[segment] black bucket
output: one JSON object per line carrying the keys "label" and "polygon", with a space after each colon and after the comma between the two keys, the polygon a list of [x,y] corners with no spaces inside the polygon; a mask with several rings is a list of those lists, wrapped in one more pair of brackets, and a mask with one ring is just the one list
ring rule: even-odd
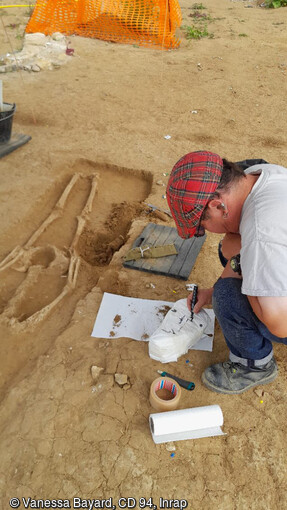
{"label": "black bucket", "polygon": [[0,111],[0,143],[4,143],[9,141],[11,137],[13,119],[14,113],[16,109],[16,104],[3,103],[3,111]]}

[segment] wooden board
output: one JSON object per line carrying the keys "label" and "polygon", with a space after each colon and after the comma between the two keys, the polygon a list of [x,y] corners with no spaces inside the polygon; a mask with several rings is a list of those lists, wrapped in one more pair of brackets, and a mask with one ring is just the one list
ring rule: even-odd
{"label": "wooden board", "polygon": [[0,158],[10,153],[26,143],[30,140],[31,140],[31,136],[22,134],[12,134],[12,135],[9,141],[2,143],[0,143]]}
{"label": "wooden board", "polygon": [[193,267],[200,250],[205,240],[206,236],[184,240],[178,236],[176,228],[169,227],[152,223],[149,223],[144,229],[140,236],[133,242],[132,249],[142,245],[157,246],[174,243],[178,253],[177,255],[155,258],[146,258],[124,262],[124,267],[172,277],[187,280]]}

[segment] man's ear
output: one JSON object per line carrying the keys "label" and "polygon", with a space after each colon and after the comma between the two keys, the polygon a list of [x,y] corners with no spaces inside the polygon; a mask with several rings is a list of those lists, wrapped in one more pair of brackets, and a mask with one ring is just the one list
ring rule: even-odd
{"label": "man's ear", "polygon": [[208,203],[208,207],[211,209],[220,209],[224,210],[225,207],[222,201],[222,199],[218,198],[213,198],[215,199],[211,199]]}

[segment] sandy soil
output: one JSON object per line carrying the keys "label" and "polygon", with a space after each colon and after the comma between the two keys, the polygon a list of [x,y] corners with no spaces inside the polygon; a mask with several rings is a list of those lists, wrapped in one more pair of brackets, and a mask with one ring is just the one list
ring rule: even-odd
{"label": "sandy soil", "polygon": [[[17,246],[18,262],[1,272],[0,328],[1,332],[1,489],[3,510],[8,510],[10,498],[112,498],[116,507],[119,497],[140,499],[152,497],[154,504],[159,505],[159,498],[187,500],[191,510],[256,510],[286,508],[286,349],[276,344],[275,353],[280,371],[278,378],[272,385],[232,397],[212,393],[201,385],[200,376],[206,365],[226,359],[227,351],[221,331],[217,324],[213,353],[193,352],[166,366],[149,359],[147,343],[124,338],[107,340],[91,338],[91,332],[104,291],[129,296],[172,301],[186,296],[185,282],[122,268],[123,258],[135,238],[149,221],[163,223],[161,219],[146,211],[143,200],[165,209],[164,187],[173,164],[184,154],[193,150],[208,149],[234,160],[259,157],[271,162],[287,165],[286,140],[287,9],[265,10],[252,1],[204,0],[206,11],[212,19],[206,25],[214,37],[191,42],[183,37],[180,50],[163,51],[73,37],[70,45],[75,51],[69,62],[58,69],[36,73],[19,72],[2,74],[5,101],[17,103],[12,132],[31,135],[31,142],[1,159],[0,261]],[[219,404],[223,412],[225,437],[176,442],[174,458],[165,445],[154,445],[147,420],[152,410],[148,399],[150,385],[161,368],[196,383],[195,392],[183,391],[180,408]],[[188,280],[209,287],[221,273],[216,255],[218,236],[209,234]],[[28,19],[25,9],[1,10],[0,30],[1,54],[21,47],[21,31]],[[79,176],[66,199],[63,213],[43,232],[30,239],[50,213],[75,174]],[[181,0],[183,25],[191,25],[192,3]],[[127,374],[129,385],[122,389],[113,379],[116,372]],[[81,215],[93,187],[94,177],[97,189],[89,211]],[[93,364],[103,368],[98,381],[93,381],[90,369]],[[75,246],[80,262],[71,259],[71,246]],[[63,296],[52,310],[46,307],[58,296]],[[86,221],[82,230],[77,230],[79,216]],[[174,226],[170,218],[164,224]]]}

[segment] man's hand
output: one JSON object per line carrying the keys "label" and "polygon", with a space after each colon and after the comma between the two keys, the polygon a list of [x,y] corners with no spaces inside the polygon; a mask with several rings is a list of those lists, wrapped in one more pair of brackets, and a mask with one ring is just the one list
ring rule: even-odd
{"label": "man's hand", "polygon": [[[213,288],[208,288],[210,289],[198,289],[197,300],[197,301],[194,308],[194,313],[198,313],[201,309],[203,307],[206,305],[210,305],[212,301]],[[192,293],[188,295],[187,300],[187,305],[189,310],[191,310],[191,304],[193,293]]]}

